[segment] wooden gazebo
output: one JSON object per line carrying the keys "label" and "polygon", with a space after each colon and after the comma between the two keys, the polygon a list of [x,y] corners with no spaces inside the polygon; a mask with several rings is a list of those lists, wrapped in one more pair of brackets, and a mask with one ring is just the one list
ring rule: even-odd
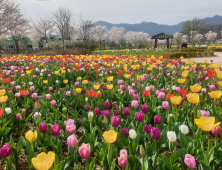
{"label": "wooden gazebo", "polygon": [[169,35],[164,33],[160,33],[160,34],[155,35],[151,37],[151,39],[155,39],[154,49],[155,48],[157,48],[157,39],[162,40],[167,39],[167,47],[169,50],[169,39],[172,39],[173,37],[173,35]]}

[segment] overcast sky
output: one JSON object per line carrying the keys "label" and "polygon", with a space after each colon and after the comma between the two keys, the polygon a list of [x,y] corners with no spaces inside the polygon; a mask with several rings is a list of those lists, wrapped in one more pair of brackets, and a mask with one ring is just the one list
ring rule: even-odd
{"label": "overcast sky", "polygon": [[24,12],[28,16],[32,18],[39,17],[52,16],[52,13],[60,7],[67,7],[71,9],[76,19],[81,13],[85,18],[92,19],[95,21],[106,21],[112,23],[128,23],[132,24],[136,23],[140,23],[144,21],[149,22],[154,22],[160,24],[164,24],[171,25],[178,24],[179,22],[188,20],[196,17],[201,18],[212,17],[215,15],[222,15],[222,0],[157,0],[19,0],[22,6]]}

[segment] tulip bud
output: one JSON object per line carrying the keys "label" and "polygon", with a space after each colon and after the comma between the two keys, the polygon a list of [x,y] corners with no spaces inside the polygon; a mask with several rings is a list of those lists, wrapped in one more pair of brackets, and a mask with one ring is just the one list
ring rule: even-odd
{"label": "tulip bud", "polygon": [[104,118],[104,123],[107,124],[108,124],[108,121],[105,115]]}
{"label": "tulip bud", "polygon": [[145,151],[142,145],[140,145],[140,153],[143,157],[145,155]]}
{"label": "tulip bud", "polygon": [[88,119],[90,123],[92,122],[93,118],[93,112],[89,112],[88,115]]}
{"label": "tulip bud", "polygon": [[218,124],[212,131],[212,133],[216,136],[220,136],[221,134],[221,128]]}
{"label": "tulip bud", "polygon": [[67,108],[65,107],[63,107],[62,110],[65,114],[67,112]]}

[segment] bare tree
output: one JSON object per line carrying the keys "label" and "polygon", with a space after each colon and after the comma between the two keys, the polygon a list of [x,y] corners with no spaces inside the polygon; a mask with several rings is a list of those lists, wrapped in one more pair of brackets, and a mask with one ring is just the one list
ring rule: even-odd
{"label": "bare tree", "polygon": [[70,9],[66,8],[59,8],[54,14],[54,23],[63,42],[63,48],[65,48],[64,42],[66,41],[64,40],[70,39],[73,35],[72,36],[74,29],[74,25],[72,21],[72,13]]}
{"label": "bare tree", "polygon": [[24,18],[22,13],[21,12],[20,5],[16,3],[12,0],[0,0],[0,35],[7,33],[8,31],[26,23],[26,19]]}
{"label": "bare tree", "polygon": [[52,19],[50,18],[39,18],[39,19],[34,21],[31,26],[32,28],[32,39],[38,40],[42,38],[44,38],[46,41],[47,42],[51,35],[54,30],[54,23]]}

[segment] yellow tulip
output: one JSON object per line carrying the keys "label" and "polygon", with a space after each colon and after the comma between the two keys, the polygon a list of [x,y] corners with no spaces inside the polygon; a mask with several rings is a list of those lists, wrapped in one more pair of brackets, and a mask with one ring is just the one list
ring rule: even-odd
{"label": "yellow tulip", "polygon": [[219,99],[221,96],[221,91],[211,91],[213,92],[208,92],[209,95],[214,99]]}
{"label": "yellow tulip", "polygon": [[152,70],[152,67],[147,67],[147,70],[150,71]]}
{"label": "yellow tulip", "polygon": [[78,77],[77,80],[80,81],[82,80],[82,77]]}
{"label": "yellow tulip", "polygon": [[138,76],[137,77],[138,80],[142,79],[142,75],[140,75]]}
{"label": "yellow tulip", "polygon": [[190,94],[186,95],[188,101],[193,104],[197,104],[199,101],[199,94],[195,93],[188,93]]}
{"label": "yellow tulip", "polygon": [[200,86],[192,85],[194,86],[190,86],[191,91],[197,93],[195,92],[199,92],[202,88],[202,86]]}
{"label": "yellow tulip", "polygon": [[32,70],[28,70],[27,69],[26,74],[31,74]]}
{"label": "yellow tulip", "polygon": [[98,83],[97,85],[93,85],[93,87],[96,91],[97,90],[101,87],[100,86]]}
{"label": "yellow tulip", "polygon": [[205,117],[200,117],[200,119],[195,119],[195,121],[196,125],[204,131],[211,131],[218,125],[220,125],[220,123],[219,121],[216,125],[215,122],[215,117],[207,117],[203,116]]}
{"label": "yellow tulip", "polygon": [[181,77],[187,77],[187,76],[189,72],[190,71],[183,71],[181,75],[183,76]]}
{"label": "yellow tulip", "polygon": [[113,76],[109,76],[111,77],[107,77],[107,81],[113,81]]}
{"label": "yellow tulip", "polygon": [[217,74],[217,78],[222,79],[222,71],[218,71]]}
{"label": "yellow tulip", "polygon": [[3,90],[0,90],[0,96],[6,95],[5,94],[6,92],[4,88]]}
{"label": "yellow tulip", "polygon": [[85,85],[88,84],[88,80],[83,80],[82,83],[83,84]]}
{"label": "yellow tulip", "polygon": [[170,97],[170,101],[175,105],[179,105],[181,103],[182,97],[180,96],[173,96],[175,97]]}
{"label": "yellow tulip", "polygon": [[57,75],[59,74],[59,71],[55,71],[54,74]]}
{"label": "yellow tulip", "polygon": [[117,138],[117,132],[116,132],[113,130],[108,130],[110,131],[105,131],[102,136],[103,136],[104,140],[109,143],[110,143],[110,144],[115,142]]}
{"label": "yellow tulip", "polygon": [[48,84],[48,80],[43,80],[44,85],[45,84]]}
{"label": "yellow tulip", "polygon": [[35,169],[40,170],[46,170],[50,169],[54,162],[55,158],[55,153],[54,153],[51,151],[49,151],[47,155],[45,152],[43,152],[37,155],[38,156],[31,159],[33,160],[31,160],[33,165]]}
{"label": "yellow tulip", "polygon": [[[188,70],[189,68],[189,66],[187,66],[183,67],[184,70]],[[189,62],[188,63],[189,65]]]}
{"label": "yellow tulip", "polygon": [[26,140],[27,140],[31,143],[33,143],[37,138],[37,132],[35,129],[35,132],[29,131],[25,134],[25,136]]}
{"label": "yellow tulip", "polygon": [[110,90],[113,89],[113,84],[110,84],[108,85],[105,86]]}
{"label": "yellow tulip", "polygon": [[196,68],[197,65],[191,65],[192,68]]}
{"label": "yellow tulip", "polygon": [[67,72],[64,70],[62,70],[62,73],[65,74]]}
{"label": "yellow tulip", "polygon": [[63,83],[66,84],[68,83],[68,80],[63,80]]}
{"label": "yellow tulip", "polygon": [[7,101],[8,97],[9,96],[1,96],[0,98],[0,102],[3,103]]}
{"label": "yellow tulip", "polygon": [[76,88],[76,91],[79,95],[81,93],[82,89],[80,88]]}
{"label": "yellow tulip", "polygon": [[222,81],[217,83],[219,84],[218,85],[221,87],[222,87]]}
{"label": "yellow tulip", "polygon": [[207,66],[205,64],[200,66],[204,67],[203,68]]}
{"label": "yellow tulip", "polygon": [[187,80],[185,79],[178,79],[178,81],[181,85],[182,84]]}
{"label": "yellow tulip", "polygon": [[128,79],[129,77],[130,79],[130,74],[125,74],[124,77]]}

